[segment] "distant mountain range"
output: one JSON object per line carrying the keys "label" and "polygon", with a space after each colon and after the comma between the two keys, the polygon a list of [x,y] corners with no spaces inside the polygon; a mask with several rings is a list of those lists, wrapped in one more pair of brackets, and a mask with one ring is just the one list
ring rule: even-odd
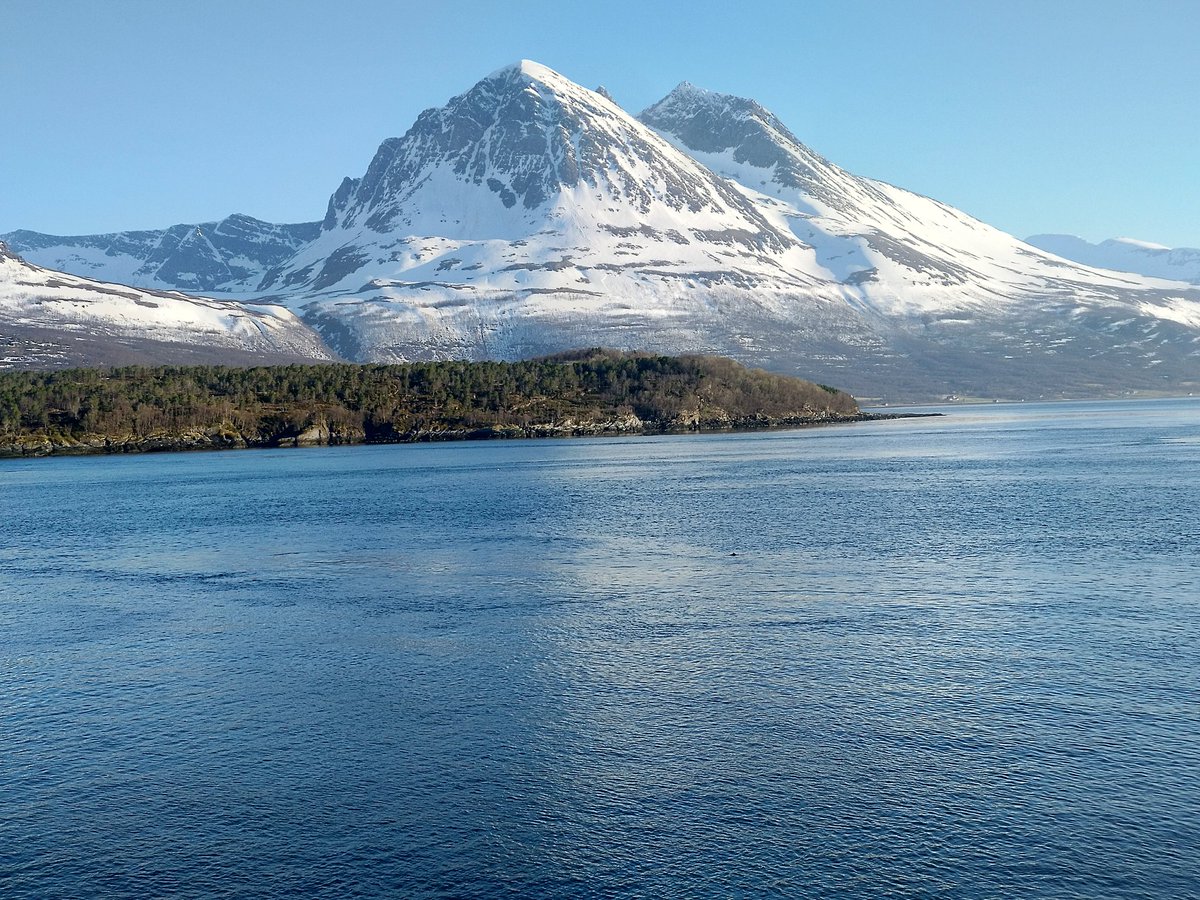
{"label": "distant mountain range", "polygon": [[28,260],[67,272],[145,288],[197,292],[254,292],[267,269],[282,263],[320,234],[320,222],[291,225],[276,225],[236,213],[220,221],[173,226],[168,229],[66,237],[21,230],[0,237]]}
{"label": "distant mountain range", "polygon": [[276,226],[245,216],[160,231],[63,238],[23,231],[0,236],[31,263],[141,288],[219,294],[246,304],[269,303],[290,308],[343,359],[397,361],[460,357],[512,359],[582,346],[727,354],[752,364],[841,386],[872,398],[1095,396],[1138,390],[1180,392],[1200,387],[1200,286],[1101,269],[1016,239],[937,201],[847,172],[803,145],[776,117],[752,100],[712,93],[685,83],[635,118],[602,91],[589,91],[543,66],[526,61],[495,72],[443,107],[424,111],[404,136],[384,141],[363,177],[343,180],[320,222]]}
{"label": "distant mountain range", "polygon": [[1062,257],[1088,266],[1200,284],[1200,249],[1186,248],[1173,248],[1128,238],[1110,239],[1094,244],[1072,235],[1060,234],[1039,234],[1025,239],[1027,243]]}

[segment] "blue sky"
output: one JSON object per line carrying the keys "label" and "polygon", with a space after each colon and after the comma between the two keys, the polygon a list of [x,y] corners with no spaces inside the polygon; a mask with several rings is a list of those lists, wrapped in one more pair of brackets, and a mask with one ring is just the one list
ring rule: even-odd
{"label": "blue sky", "polygon": [[67,235],[217,219],[235,210],[278,222],[319,219],[342,176],[362,174],[381,139],[403,133],[422,109],[443,103],[495,69],[521,58],[532,58],[591,88],[603,83],[629,111],[638,112],[685,79],[714,90],[753,97],[775,112],[803,142],[845,168],[941,199],[1012,233],[1069,232],[1094,240],[1124,235],[1176,246],[1200,247],[1200,7],[1198,0],[1003,0],[749,3],[709,2],[456,2],[189,0],[58,0],[52,3],[0,0],[0,60],[5,186],[0,195],[0,232],[22,227]]}

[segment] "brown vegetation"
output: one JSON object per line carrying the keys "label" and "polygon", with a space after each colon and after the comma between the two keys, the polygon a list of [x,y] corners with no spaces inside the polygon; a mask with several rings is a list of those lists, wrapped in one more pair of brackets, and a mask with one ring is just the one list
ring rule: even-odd
{"label": "brown vegetation", "polygon": [[858,406],[848,394],[802,380],[748,369],[728,359],[696,356],[670,357],[592,350],[521,362],[441,362],[394,365],[298,365],[245,368],[202,366],[0,373],[0,453],[15,454],[372,442],[615,432],[691,430],[801,424],[858,417]]}

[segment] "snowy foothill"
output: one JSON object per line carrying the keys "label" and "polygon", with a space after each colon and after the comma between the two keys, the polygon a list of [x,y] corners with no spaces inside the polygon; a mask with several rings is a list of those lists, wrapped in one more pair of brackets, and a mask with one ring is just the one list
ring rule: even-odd
{"label": "snowy foothill", "polygon": [[0,325],[5,332],[20,333],[26,331],[77,333],[94,337],[105,336],[115,341],[144,340],[159,344],[202,345],[208,348],[310,359],[332,359],[318,337],[288,309],[275,305],[249,305],[231,301],[192,296],[174,291],[153,291],[93,280],[40,268],[16,256],[0,242]]}

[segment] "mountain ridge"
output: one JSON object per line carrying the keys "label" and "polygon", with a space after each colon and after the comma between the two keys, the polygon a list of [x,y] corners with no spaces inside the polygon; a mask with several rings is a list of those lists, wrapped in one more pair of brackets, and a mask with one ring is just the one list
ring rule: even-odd
{"label": "mountain ridge", "polygon": [[0,237],[23,256],[47,268],[151,289],[234,293],[255,291],[266,270],[294,254],[297,249],[317,236],[320,223],[274,224],[236,212],[218,221],[174,225],[166,228],[87,235],[61,236],[18,229]]}
{"label": "mountain ridge", "polygon": [[1129,238],[1114,238],[1092,243],[1073,235],[1063,234],[1040,234],[1026,237],[1026,243],[1066,259],[1089,266],[1127,272],[1148,277],[1163,278],[1200,284],[1200,248],[1173,248]]}

